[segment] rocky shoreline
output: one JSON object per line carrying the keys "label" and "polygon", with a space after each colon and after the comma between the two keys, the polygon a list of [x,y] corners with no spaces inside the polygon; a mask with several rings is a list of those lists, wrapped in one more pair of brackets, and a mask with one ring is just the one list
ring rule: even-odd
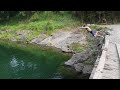
{"label": "rocky shoreline", "polygon": [[[46,38],[46,34],[45,36],[44,34],[35,39],[30,42],[30,43],[35,44],[48,46],[55,47],[62,50],[63,52],[68,53],[72,53],[73,55],[70,60],[69,60],[64,63],[65,66],[69,66],[70,69],[70,67],[77,73],[81,73],[78,75],[84,75],[82,76],[87,75],[88,77],[91,73],[94,65],[95,60],[97,59],[97,55],[100,54],[101,50],[101,45],[102,47],[103,42],[100,42],[104,40],[100,38],[95,39],[95,38],[88,34],[88,36],[85,35],[80,31],[76,29],[72,31],[60,31],[56,33],[55,33],[50,36]],[[92,47],[88,48],[83,52],[77,53],[72,50],[72,48],[70,48],[70,45],[73,43],[86,44],[88,44],[88,40],[86,39],[90,38],[93,39],[94,43],[93,43]],[[87,62],[88,60],[88,64],[84,62]],[[101,44],[100,45],[100,46],[97,45]],[[93,49],[94,47],[94,51]]]}
{"label": "rocky shoreline", "polygon": [[70,48],[70,45],[73,43],[86,44],[87,42],[86,41],[86,37],[78,31],[77,34],[75,31],[77,31],[77,29],[73,32],[74,31],[60,31],[56,33],[55,33],[48,37],[44,34],[42,34],[37,38],[32,40],[30,43],[36,44],[40,45],[51,46],[61,49],[62,51],[67,53],[72,52],[73,52],[72,48]]}
{"label": "rocky shoreline", "polygon": [[[100,54],[101,50],[101,47],[103,43],[103,39],[97,38],[99,39],[97,39],[93,37],[88,33],[83,33],[83,31],[77,29],[77,28],[72,30],[67,31],[59,30],[59,31],[54,33],[50,36],[48,36],[45,34],[41,34],[36,38],[29,42],[27,42],[27,43],[41,45],[45,46],[54,47],[61,50],[63,52],[68,53],[72,53],[73,55],[70,60],[67,61],[63,64],[66,66],[68,66],[72,68],[76,73],[81,73],[77,75],[85,76],[83,75],[88,76],[91,74],[93,67],[93,65],[96,59],[98,54]],[[72,45],[73,43],[77,43],[81,45],[85,45],[87,44],[91,47],[86,48],[84,51],[77,53],[79,52],[75,52],[71,47],[71,43]],[[22,42],[24,41],[26,44],[25,38],[26,36],[25,37],[24,33],[17,34],[22,36],[20,37],[23,37],[23,41],[19,41]],[[88,38],[89,39],[93,39],[91,40],[92,42],[92,48],[89,44]],[[11,41],[15,41],[20,42],[16,40],[17,39],[12,38]],[[97,45],[101,44],[100,45],[100,46]]]}

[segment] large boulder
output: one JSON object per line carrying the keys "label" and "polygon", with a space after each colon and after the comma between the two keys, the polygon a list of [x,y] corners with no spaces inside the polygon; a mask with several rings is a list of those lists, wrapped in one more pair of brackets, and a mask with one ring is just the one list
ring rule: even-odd
{"label": "large boulder", "polygon": [[74,67],[77,72],[82,72],[82,71],[84,67],[85,66],[81,63],[76,63],[78,64],[74,64]]}
{"label": "large boulder", "polygon": [[81,63],[88,59],[92,54],[93,52],[92,51],[88,49],[89,50],[84,51],[86,52],[81,53],[77,53],[73,55],[71,59],[66,62],[65,61],[65,65],[72,66],[77,63]]}
{"label": "large boulder", "polygon": [[83,71],[83,74],[91,74],[91,73],[93,69],[93,65],[85,65],[82,71]]}

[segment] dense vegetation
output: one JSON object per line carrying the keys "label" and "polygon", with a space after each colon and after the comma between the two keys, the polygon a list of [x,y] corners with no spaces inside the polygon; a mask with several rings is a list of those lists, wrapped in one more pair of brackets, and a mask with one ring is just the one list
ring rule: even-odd
{"label": "dense vegetation", "polygon": [[1,19],[2,17],[0,24],[0,38],[5,39],[10,39],[14,37],[15,39],[20,40],[22,39],[20,35],[18,35],[22,33],[27,34],[25,38],[26,38],[28,42],[29,41],[33,39],[34,38],[35,38],[41,34],[44,34],[42,33],[49,35],[54,31],[58,29],[62,29],[62,28],[78,26],[80,23],[80,22],[77,18],[72,16],[71,12],[67,11],[69,12],[60,12],[44,11],[45,12],[37,11],[29,11],[15,12],[15,11],[10,13],[5,11],[3,12],[1,12]]}
{"label": "dense vegetation", "polygon": [[76,27],[84,23],[106,23],[104,24],[113,23],[118,23],[120,21],[119,14],[120,16],[120,12],[118,11],[0,11],[0,38],[10,39],[14,37],[15,39],[19,40],[22,38],[18,35],[22,32],[24,33],[28,33],[30,34],[26,36],[26,39],[29,41],[36,37],[42,33],[49,35],[54,31],[65,28],[70,27],[68,28]]}
{"label": "dense vegetation", "polygon": [[120,11],[0,11],[0,21],[3,21],[1,22],[8,20],[9,20],[13,17],[17,15],[19,15],[22,17],[19,19],[24,18],[30,18],[33,14],[37,13],[35,17],[33,18],[36,19],[37,19],[37,14],[39,13],[43,13],[43,12],[51,14],[49,13],[51,12],[55,12],[53,13],[64,15],[64,13],[68,12],[72,14],[73,14],[78,17],[84,22],[88,22],[95,23],[93,22],[100,23],[104,21],[105,21],[106,18],[106,21],[113,23],[118,22],[120,21],[120,16],[119,18],[120,12]]}
{"label": "dense vegetation", "polygon": [[[119,23],[120,19],[119,14],[120,16],[120,12],[118,11],[0,11],[0,39],[8,39],[7,42],[3,40],[0,43],[2,44],[6,44],[4,45],[5,49],[7,46],[10,50],[11,49],[9,46],[14,43],[9,43],[9,40],[16,41],[25,42],[29,43],[32,40],[37,38],[40,39],[43,37],[40,37],[45,35],[45,37],[46,37],[50,35],[52,36],[51,32],[52,33],[59,30],[75,30],[77,31],[73,33],[80,32],[76,30],[79,29],[77,28],[86,23],[93,24],[108,24]],[[85,65],[93,65],[98,55],[101,54],[101,47],[103,43],[103,39],[101,40],[99,40],[95,38],[91,38],[90,34],[87,34],[85,30],[83,30],[79,33],[83,33],[87,39],[86,40],[87,44],[72,43],[73,44],[67,46],[72,49],[75,53],[79,53],[89,50],[90,52],[88,53],[89,59],[88,59],[82,63]],[[49,47],[48,49],[44,49],[41,45],[42,50],[42,54],[41,52],[39,52],[38,48],[32,46],[28,44],[27,47],[28,45],[27,49],[23,48],[21,49],[21,43],[20,46],[14,45],[12,46],[17,48],[14,49],[17,49],[24,51],[29,51],[29,53],[31,55],[27,55],[31,58],[30,56],[35,53],[35,57],[33,58],[39,57],[43,54],[43,59],[45,59],[49,57],[49,59],[55,60],[57,60],[50,57],[51,56],[60,59],[62,58],[60,57],[62,54],[56,57],[53,53],[47,53],[48,55],[46,56],[44,52],[46,50],[50,51],[49,50]],[[68,68],[68,69],[62,65],[63,66],[59,68],[59,70],[63,75],[65,72],[65,77],[70,78],[80,78],[83,76],[77,77],[78,73],[75,72],[72,67],[72,70]],[[103,31],[107,31],[106,28],[100,27],[96,25],[94,25],[89,27],[98,31],[100,30]],[[73,39],[75,42],[76,38],[69,39],[66,39],[72,42],[72,40]],[[4,52],[3,54],[4,49],[2,48],[1,56],[2,54],[4,57]],[[83,54],[83,58],[85,56],[87,56],[87,54]],[[23,47],[24,45],[25,44],[23,42],[22,46]],[[92,53],[90,57],[89,54],[89,53]],[[28,57],[26,60],[29,59]],[[32,57],[33,61],[35,61],[34,60]],[[99,48],[98,46],[99,44]],[[16,50],[15,51],[16,54]]]}

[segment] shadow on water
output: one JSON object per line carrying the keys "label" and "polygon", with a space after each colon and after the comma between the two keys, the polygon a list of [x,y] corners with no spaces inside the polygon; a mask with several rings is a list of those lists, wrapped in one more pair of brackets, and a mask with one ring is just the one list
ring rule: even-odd
{"label": "shadow on water", "polygon": [[0,78],[11,79],[60,79],[64,78],[60,73],[60,71],[58,69],[62,63],[67,60],[71,57],[71,55],[65,54],[61,53],[63,52],[58,52],[57,50],[45,47],[46,48],[34,45],[24,44],[18,44],[14,42],[12,42],[0,40]]}

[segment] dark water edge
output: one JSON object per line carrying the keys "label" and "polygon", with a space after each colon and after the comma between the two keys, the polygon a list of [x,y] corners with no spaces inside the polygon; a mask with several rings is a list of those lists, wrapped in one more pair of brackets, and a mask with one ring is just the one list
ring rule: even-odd
{"label": "dark water edge", "polygon": [[81,72],[75,72],[77,71],[73,68],[69,66],[61,66],[59,69],[61,73],[64,77],[63,79],[89,79],[90,75],[91,74],[84,74]]}
{"label": "dark water edge", "polygon": [[[65,74],[66,72],[63,74],[64,71],[61,69],[64,62],[71,58],[72,55],[67,53],[63,53],[58,49],[47,47],[35,45],[27,44],[12,42],[8,40],[0,40],[0,79],[66,79]],[[74,75],[70,77],[72,79]]]}

